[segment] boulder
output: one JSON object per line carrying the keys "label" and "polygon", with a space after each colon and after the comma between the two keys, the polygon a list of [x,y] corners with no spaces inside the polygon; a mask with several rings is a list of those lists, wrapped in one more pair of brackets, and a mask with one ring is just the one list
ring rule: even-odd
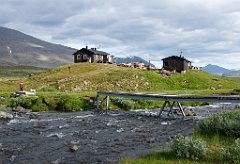
{"label": "boulder", "polygon": [[0,111],[0,118],[7,119],[13,119],[13,115],[4,111]]}
{"label": "boulder", "polygon": [[77,145],[70,145],[69,147],[72,152],[75,152],[79,149]]}

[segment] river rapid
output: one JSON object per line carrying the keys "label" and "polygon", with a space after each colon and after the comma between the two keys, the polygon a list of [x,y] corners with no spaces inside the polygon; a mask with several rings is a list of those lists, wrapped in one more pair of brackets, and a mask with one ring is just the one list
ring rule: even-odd
{"label": "river rapid", "polygon": [[198,115],[183,118],[180,116],[175,119],[171,117],[163,116],[162,118],[156,117],[159,109],[155,109],[128,111],[110,111],[106,113],[102,111],[88,111],[69,113],[46,112],[40,113],[35,113],[33,118],[31,113],[15,114],[14,118],[10,120],[0,120],[0,163],[17,163],[21,164],[32,163],[36,164],[49,163],[57,164],[62,163],[72,164],[79,163],[117,163],[123,158],[129,157],[134,158],[140,155],[146,155],[150,153],[168,149],[170,138],[177,134],[191,135],[194,128],[196,128],[199,120],[217,112],[232,109],[239,105],[229,104],[215,104],[215,105],[196,107],[189,107]]}

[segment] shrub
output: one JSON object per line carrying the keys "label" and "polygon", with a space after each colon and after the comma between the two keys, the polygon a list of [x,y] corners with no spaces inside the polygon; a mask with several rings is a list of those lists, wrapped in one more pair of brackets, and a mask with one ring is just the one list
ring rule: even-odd
{"label": "shrub", "polygon": [[134,99],[135,104],[134,107],[135,109],[139,108],[137,109],[141,108],[143,109],[150,108],[158,108],[162,106],[162,102],[154,100],[150,100],[138,99]]}
{"label": "shrub", "polygon": [[37,103],[38,99],[38,97],[36,96],[20,96],[22,97],[18,97],[20,98],[19,105],[23,107],[23,108],[30,109],[34,106],[33,105]]}
{"label": "shrub", "polygon": [[133,109],[135,104],[135,102],[133,100],[125,98],[111,98],[111,102],[115,105],[122,109],[126,110],[129,109]]}
{"label": "shrub", "polygon": [[197,160],[204,157],[206,154],[208,149],[207,148],[206,143],[202,140],[198,139],[194,139],[187,137],[185,137],[181,135],[176,135],[171,141],[171,148],[174,153],[179,157],[188,158],[193,160]]}
{"label": "shrub", "polygon": [[234,144],[231,145],[224,149],[223,149],[222,153],[223,153],[224,160],[225,159],[232,163],[238,163],[240,160],[240,139],[236,139]]}
{"label": "shrub", "polygon": [[84,103],[85,102],[81,99],[77,99],[69,98],[66,102],[64,106],[66,112],[67,111],[81,111]]}
{"label": "shrub", "polygon": [[9,102],[9,106],[12,108],[17,108],[15,107],[19,106],[20,102],[20,97],[16,97],[18,98],[11,98]]}
{"label": "shrub", "polygon": [[199,124],[199,131],[203,134],[219,134],[232,137],[240,137],[240,112],[238,109],[237,111],[223,112],[225,113],[218,114],[211,116],[208,118],[200,121]]}
{"label": "shrub", "polygon": [[69,96],[64,95],[61,95],[58,100],[57,103],[56,110],[65,111],[65,105],[67,101],[68,97]]}
{"label": "shrub", "polygon": [[32,110],[33,112],[46,111],[48,110],[48,106],[39,102],[40,103],[35,103],[37,104],[33,105]]}

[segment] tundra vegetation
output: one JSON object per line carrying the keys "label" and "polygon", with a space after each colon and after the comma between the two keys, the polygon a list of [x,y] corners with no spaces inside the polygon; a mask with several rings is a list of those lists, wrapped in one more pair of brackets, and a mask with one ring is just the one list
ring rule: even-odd
{"label": "tundra vegetation", "polygon": [[[238,94],[240,86],[239,79],[214,76],[200,70],[188,70],[185,74],[171,73],[171,76],[166,77],[161,75],[161,71],[157,70],[150,71],[133,68],[120,67],[113,64],[87,63],[76,63],[55,68],[50,70],[33,67],[18,66],[12,67],[2,67],[0,73],[0,96],[5,97],[7,100],[0,102],[1,103],[9,104],[9,102],[13,103],[20,102],[19,105],[22,105],[23,100],[14,99],[10,101],[9,97],[10,93],[18,90],[18,84],[23,81],[25,88],[25,90],[36,89],[38,97],[36,101],[31,101],[27,107],[35,111],[50,110],[72,111],[87,110],[94,108],[93,100],[97,91],[118,91],[135,92],[181,94]],[[123,109],[123,110],[139,108],[154,108],[162,106],[162,102],[156,101],[139,100],[120,98],[111,98],[110,104],[110,108],[115,109]],[[192,102],[194,103],[187,103],[187,105],[199,105],[199,103]],[[35,97],[31,98],[25,98],[29,101]]]}
{"label": "tundra vegetation", "polygon": [[195,130],[192,137],[188,137],[180,135],[176,135],[175,137],[170,140],[170,150],[152,154],[147,156],[140,157],[134,160],[130,159],[124,159],[120,162],[124,164],[141,163],[147,163],[151,164],[160,163],[207,163],[240,163],[240,138],[239,140],[240,132],[240,110],[224,112],[219,114],[216,114],[200,121],[198,126]]}

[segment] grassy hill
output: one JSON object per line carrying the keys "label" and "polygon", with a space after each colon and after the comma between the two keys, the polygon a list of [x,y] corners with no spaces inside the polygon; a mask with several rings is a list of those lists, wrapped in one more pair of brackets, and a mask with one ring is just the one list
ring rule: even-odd
{"label": "grassy hill", "polygon": [[185,74],[180,74],[176,73],[169,77],[162,77],[158,71],[150,71],[131,68],[120,67],[115,65],[95,63],[79,63],[75,64],[66,65],[53,69],[47,71],[38,75],[30,77],[24,81],[29,88],[34,88],[39,90],[50,91],[67,91],[71,92],[94,91],[121,91],[144,92],[160,92],[168,90],[181,90],[181,92],[185,92],[182,90],[216,90],[227,89],[240,88],[239,79],[235,78],[228,78],[216,76],[213,76],[205,72],[198,70],[190,70]]}
{"label": "grassy hill", "polygon": [[3,66],[1,64],[0,69],[0,92],[12,92],[18,90],[19,83],[25,81],[30,76],[35,76],[40,73],[47,71],[49,69],[36,67],[30,66],[26,66],[18,65],[10,63],[5,64],[7,65]]}
{"label": "grassy hill", "polygon": [[5,79],[9,78],[13,79],[27,77],[38,74],[47,70],[49,69],[36,67],[30,66],[13,65],[10,66],[0,66],[0,78],[7,78]]}
{"label": "grassy hill", "polygon": [[[17,104],[25,108],[35,110],[33,111],[50,110],[73,111],[94,109],[94,105],[90,98],[95,96],[97,91],[114,91],[137,92],[159,93],[182,94],[220,94],[239,93],[240,83],[239,84],[240,79],[234,78],[226,78],[217,76],[213,76],[205,72],[197,70],[190,70],[183,74],[175,73],[168,77],[163,77],[159,71],[150,71],[133,68],[120,67],[116,65],[96,63],[77,63],[63,66],[49,70],[37,70],[40,72],[45,71],[29,77],[22,72],[21,76],[17,77],[18,72],[14,72],[7,77],[0,77],[0,96],[9,97],[10,93],[9,92],[17,91],[20,81],[25,84],[25,90],[36,89],[38,98],[17,99],[13,101],[6,99],[2,104]],[[111,99],[110,107],[113,109],[118,109],[153,108],[160,107],[162,102],[156,101],[130,100],[118,98],[114,99]],[[36,71],[36,68],[31,68]],[[16,75],[13,77],[10,75]],[[4,71],[7,73],[8,70]],[[2,70],[3,75],[4,70]]]}

